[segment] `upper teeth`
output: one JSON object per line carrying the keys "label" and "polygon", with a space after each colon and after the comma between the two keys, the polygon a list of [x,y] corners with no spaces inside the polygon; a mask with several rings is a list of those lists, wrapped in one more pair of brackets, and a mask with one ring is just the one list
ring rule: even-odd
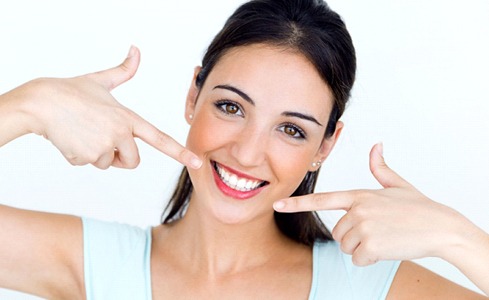
{"label": "upper teeth", "polygon": [[252,180],[244,178],[240,178],[235,174],[229,172],[225,170],[218,165],[216,163],[216,168],[219,175],[222,181],[229,187],[236,190],[244,192],[252,190],[257,188],[262,182],[263,181]]}

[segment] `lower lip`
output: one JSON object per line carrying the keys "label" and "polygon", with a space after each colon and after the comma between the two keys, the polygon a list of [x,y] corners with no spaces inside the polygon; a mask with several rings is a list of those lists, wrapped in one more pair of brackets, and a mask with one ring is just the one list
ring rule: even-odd
{"label": "lower lip", "polygon": [[265,187],[260,187],[260,188],[249,191],[244,192],[233,189],[228,186],[222,181],[214,167],[213,165],[212,167],[214,179],[218,188],[219,188],[221,192],[227,196],[240,200],[245,200],[250,198],[256,195],[262,191]]}

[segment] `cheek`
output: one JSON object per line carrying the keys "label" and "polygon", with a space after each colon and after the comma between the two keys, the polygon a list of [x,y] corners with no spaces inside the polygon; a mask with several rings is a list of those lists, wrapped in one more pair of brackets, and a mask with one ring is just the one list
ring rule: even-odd
{"label": "cheek", "polygon": [[276,145],[271,151],[269,156],[270,162],[272,165],[277,178],[286,191],[285,192],[287,197],[294,192],[301,182],[307,173],[310,167],[311,161],[315,153],[311,147],[300,147],[286,146],[282,145]]}
{"label": "cheek", "polygon": [[223,130],[222,123],[217,120],[212,114],[202,113],[195,116],[190,128],[187,138],[186,147],[197,155],[205,155],[205,153],[214,149],[221,145],[230,138],[227,137],[231,134],[228,130]]}

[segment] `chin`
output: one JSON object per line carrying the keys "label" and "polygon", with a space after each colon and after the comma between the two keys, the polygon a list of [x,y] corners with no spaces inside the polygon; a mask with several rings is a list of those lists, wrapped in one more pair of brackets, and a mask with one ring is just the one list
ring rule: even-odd
{"label": "chin", "polygon": [[222,205],[214,205],[211,209],[210,214],[220,223],[227,225],[241,225],[249,223],[255,221],[259,219],[265,219],[268,217],[273,217],[273,210],[270,204],[270,211],[258,211],[250,207],[245,207],[241,205],[233,205],[233,203],[222,203]]}

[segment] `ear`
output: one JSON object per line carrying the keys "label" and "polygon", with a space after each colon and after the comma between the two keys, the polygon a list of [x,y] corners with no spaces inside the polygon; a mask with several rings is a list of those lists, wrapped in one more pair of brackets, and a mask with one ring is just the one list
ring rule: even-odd
{"label": "ear", "polygon": [[311,162],[311,166],[309,170],[309,171],[313,172],[318,170],[320,166],[321,165],[313,166],[312,163],[322,162],[320,163],[324,162],[329,155],[337,141],[344,127],[344,123],[342,121],[338,121],[336,125],[336,127],[335,131],[332,136],[328,138],[324,138],[318,151],[314,158],[314,161]]}
{"label": "ear", "polygon": [[185,111],[185,118],[188,124],[190,125],[192,121],[192,117],[189,116],[194,116],[195,111],[195,107],[199,93],[199,89],[196,84],[196,79],[201,70],[201,66],[198,66],[194,68],[194,73],[192,81],[187,94],[186,104]]}

